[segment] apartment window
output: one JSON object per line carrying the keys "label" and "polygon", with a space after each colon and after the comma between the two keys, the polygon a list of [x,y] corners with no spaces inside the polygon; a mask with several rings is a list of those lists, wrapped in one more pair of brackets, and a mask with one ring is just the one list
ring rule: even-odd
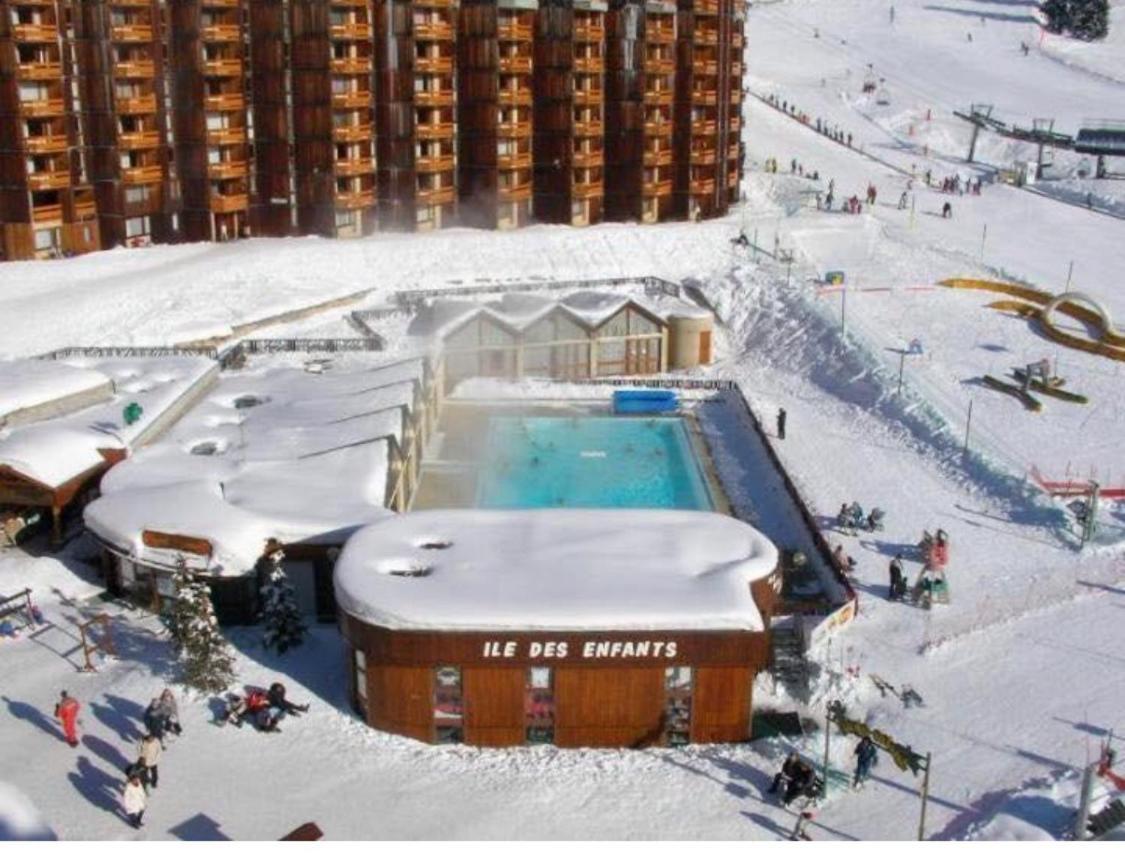
{"label": "apartment window", "polygon": [[127,204],[139,204],[148,200],[148,187],[126,187],[124,193],[124,199]]}
{"label": "apartment window", "polygon": [[35,250],[40,251],[49,250],[58,247],[58,230],[54,229],[42,229],[35,231]]}
{"label": "apartment window", "polygon": [[147,216],[133,218],[127,219],[125,223],[125,234],[129,238],[148,236],[150,232],[150,222]]}
{"label": "apartment window", "polygon": [[435,738],[437,743],[463,743],[463,707],[461,670],[459,666],[440,666],[434,669],[434,710]]}
{"label": "apartment window", "polygon": [[553,670],[548,667],[530,667],[527,673],[527,687],[525,697],[526,741],[530,744],[550,744],[554,742],[555,717],[555,703],[553,689]]}
{"label": "apartment window", "polygon": [[680,666],[665,668],[665,697],[664,730],[666,745],[671,746],[681,746],[689,743],[690,739],[693,672],[692,667]]}

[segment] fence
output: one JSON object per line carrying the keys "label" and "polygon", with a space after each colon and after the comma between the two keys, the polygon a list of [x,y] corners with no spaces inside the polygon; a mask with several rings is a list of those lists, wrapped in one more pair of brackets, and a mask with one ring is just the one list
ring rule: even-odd
{"label": "fence", "polygon": [[647,295],[681,296],[679,284],[657,277],[637,277],[587,279],[564,281],[548,281],[533,283],[505,283],[458,287],[401,291],[394,294],[395,305],[410,312],[422,301],[436,298],[537,291],[542,292],[559,292],[586,289],[611,288],[642,285]]}
{"label": "fence", "polygon": [[220,356],[214,347],[155,346],[72,346],[52,351],[35,357],[41,360],[58,360],[75,357],[104,358],[153,357],[177,357],[199,356],[216,359]]}

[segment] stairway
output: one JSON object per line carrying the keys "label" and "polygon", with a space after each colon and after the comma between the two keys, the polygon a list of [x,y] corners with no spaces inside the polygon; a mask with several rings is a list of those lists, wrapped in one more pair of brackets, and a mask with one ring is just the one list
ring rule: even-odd
{"label": "stairway", "polygon": [[782,683],[792,692],[799,693],[808,691],[808,666],[805,658],[802,638],[798,629],[786,626],[771,629],[771,658],[770,671],[776,681]]}

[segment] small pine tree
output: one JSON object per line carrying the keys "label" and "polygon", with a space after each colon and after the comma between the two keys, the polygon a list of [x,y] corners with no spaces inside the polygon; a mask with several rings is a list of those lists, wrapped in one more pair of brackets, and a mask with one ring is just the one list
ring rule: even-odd
{"label": "small pine tree", "polygon": [[282,565],[283,553],[279,547],[269,555],[271,563],[267,581],[262,588],[263,606],[262,618],[265,629],[263,643],[266,647],[274,649],[280,654],[303,643],[307,630],[296,602],[293,585],[288,580]]}
{"label": "small pine tree", "polygon": [[1054,34],[1060,34],[1069,29],[1071,21],[1071,8],[1072,0],[1044,0],[1039,7],[1044,19],[1044,26],[1047,31]]}
{"label": "small pine tree", "polygon": [[1105,38],[1108,33],[1108,23],[1109,9],[1108,0],[1071,0],[1070,32],[1075,38],[1086,41],[1091,41]]}
{"label": "small pine tree", "polygon": [[234,680],[234,660],[230,647],[219,629],[206,581],[195,579],[181,559],[173,579],[175,596],[171,609],[164,618],[180,662],[179,680],[186,685],[204,692],[219,692],[227,688]]}

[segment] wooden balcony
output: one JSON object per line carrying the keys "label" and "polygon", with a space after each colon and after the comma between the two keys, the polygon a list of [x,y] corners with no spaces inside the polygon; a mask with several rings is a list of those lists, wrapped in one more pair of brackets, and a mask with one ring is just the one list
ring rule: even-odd
{"label": "wooden balcony", "polygon": [[692,164],[705,165],[710,165],[715,163],[716,157],[716,151],[713,149],[699,149],[701,150],[692,149],[690,156],[690,160]]}
{"label": "wooden balcony", "polygon": [[651,167],[671,165],[673,157],[671,149],[662,149],[660,150],[644,150],[643,163],[645,167]]}
{"label": "wooden balcony", "polygon": [[21,80],[27,81],[46,80],[55,80],[62,77],[62,64],[55,62],[20,63],[17,68],[17,77]]}
{"label": "wooden balcony", "polygon": [[113,66],[113,74],[116,79],[152,79],[155,75],[155,64],[151,59],[144,60],[132,60],[115,62]]}
{"label": "wooden balcony", "polygon": [[658,105],[671,106],[674,98],[674,91],[670,89],[665,89],[661,90],[654,90],[645,92],[643,99],[645,105]]}
{"label": "wooden balcony", "polygon": [[575,150],[572,155],[572,165],[576,168],[590,168],[599,167],[604,165],[604,153],[600,151],[595,151],[585,152]]}
{"label": "wooden balcony", "polygon": [[332,93],[332,105],[334,109],[357,109],[370,108],[372,105],[372,94],[367,91],[347,91],[347,92]]}
{"label": "wooden balcony", "polygon": [[350,177],[365,174],[369,174],[375,172],[375,160],[370,157],[362,158],[338,160],[334,163],[335,168],[335,172],[338,177]]}
{"label": "wooden balcony", "polygon": [[577,105],[583,106],[592,105],[594,106],[603,104],[604,92],[599,88],[591,88],[589,89],[575,89],[573,96],[573,102]]}
{"label": "wooden balcony", "polygon": [[675,29],[672,15],[668,15],[666,24],[662,23],[663,18],[651,16],[646,20],[646,28],[645,39],[647,43],[658,44],[673,44],[675,40]]}
{"label": "wooden balcony", "polygon": [[694,60],[692,67],[692,73],[698,76],[718,76],[718,64],[717,60],[705,59],[703,60]]}
{"label": "wooden balcony", "polygon": [[371,207],[375,205],[375,190],[371,190],[336,192],[335,197],[335,203],[338,209],[347,210],[353,210]]}
{"label": "wooden balcony", "polygon": [[693,90],[691,95],[692,103],[696,105],[701,105],[712,106],[717,104],[717,93],[713,90]]}
{"label": "wooden balcony", "polygon": [[415,170],[419,173],[429,174],[454,170],[454,156],[451,154],[442,154],[435,156],[420,156],[415,158]]}
{"label": "wooden balcony", "polygon": [[500,72],[511,74],[530,74],[533,70],[533,58],[529,56],[516,55],[518,56],[501,56],[498,61],[498,68]]}
{"label": "wooden balcony", "polygon": [[336,74],[343,75],[366,75],[370,73],[372,69],[372,61],[371,57],[349,57],[347,58],[333,58],[330,62],[331,71]]}
{"label": "wooden balcony", "polygon": [[731,36],[731,45],[736,48],[741,48],[743,45],[744,38],[742,34],[738,33],[733,33]]}
{"label": "wooden balcony", "polygon": [[243,93],[224,93],[205,97],[204,102],[206,111],[242,111],[245,107],[245,99]]}
{"label": "wooden balcony", "polygon": [[692,122],[691,127],[692,134],[698,136],[713,136],[717,134],[717,124],[715,120],[701,120]]}
{"label": "wooden balcony", "polygon": [[696,15],[719,15],[719,4],[718,0],[695,0],[693,8]]}
{"label": "wooden balcony", "polygon": [[741,62],[737,61],[733,61],[730,65],[730,73],[732,77],[741,77],[743,69]]}
{"label": "wooden balcony", "polygon": [[211,211],[215,213],[229,213],[248,210],[249,200],[248,194],[242,193],[241,194],[219,195],[211,195],[209,205]]}
{"label": "wooden balcony", "polygon": [[433,189],[417,189],[415,192],[415,200],[417,205],[442,205],[451,204],[455,201],[456,191],[452,186]]}
{"label": "wooden balcony", "polygon": [[572,127],[574,137],[589,137],[602,136],[604,129],[602,120],[591,120],[589,121],[575,121]]}
{"label": "wooden balcony", "polygon": [[715,191],[715,178],[701,179],[690,181],[690,193],[693,195],[712,195]]}
{"label": "wooden balcony", "polygon": [[37,117],[60,116],[65,113],[65,109],[64,100],[60,98],[54,99],[54,98],[49,99],[24,101],[20,103],[20,107],[23,114],[28,117]]}
{"label": "wooden balcony", "polygon": [[599,180],[585,183],[573,183],[571,187],[571,192],[572,198],[582,200],[600,198],[604,195],[604,189],[603,182]]}
{"label": "wooden balcony", "polygon": [[335,41],[369,41],[372,36],[372,32],[370,24],[366,22],[351,22],[353,23],[331,25],[329,29],[330,38]]}
{"label": "wooden balcony", "polygon": [[35,154],[55,153],[65,151],[68,147],[68,138],[64,135],[48,135],[44,136],[38,136],[28,137],[25,142],[25,148],[28,153]]}
{"label": "wooden balcony", "polygon": [[329,0],[329,6],[332,8],[359,8],[366,9],[368,5],[368,0]]}
{"label": "wooden balcony", "polygon": [[739,173],[736,169],[732,171],[727,174],[728,186],[730,187],[737,187],[739,180]]}
{"label": "wooden balcony", "polygon": [[673,130],[673,123],[670,117],[658,120],[646,120],[644,126],[646,135],[659,136],[670,135]]}
{"label": "wooden balcony", "polygon": [[333,129],[333,137],[334,141],[343,143],[369,141],[373,139],[372,125],[368,124],[360,124],[351,126],[338,126]]}
{"label": "wooden balcony", "polygon": [[32,208],[32,220],[34,224],[39,225],[46,224],[61,223],[63,219],[63,211],[61,203],[53,205],[45,205]]}
{"label": "wooden balcony", "polygon": [[436,8],[449,9],[455,6],[454,0],[414,0],[414,5],[419,8]]}
{"label": "wooden balcony", "polygon": [[426,57],[419,56],[414,59],[414,70],[416,73],[433,74],[451,74],[453,71],[453,56]]}
{"label": "wooden balcony", "polygon": [[80,220],[92,218],[96,217],[97,212],[96,203],[92,197],[83,199],[81,198],[76,198],[73,208],[76,219]]}
{"label": "wooden balcony", "polygon": [[533,158],[530,151],[520,153],[498,154],[497,159],[497,165],[499,169],[506,170],[527,169],[532,167]]}
{"label": "wooden balcony", "polygon": [[499,89],[497,96],[497,101],[499,105],[506,106],[523,106],[527,107],[533,105],[533,94],[530,88],[520,88],[518,89]]}
{"label": "wooden balcony", "polygon": [[413,26],[413,33],[416,41],[452,41],[454,37],[454,31],[451,23],[444,21],[428,21],[424,22],[415,22]]}
{"label": "wooden balcony", "polygon": [[675,71],[675,60],[668,58],[651,58],[645,60],[644,68],[646,73],[652,75],[672,75]]}
{"label": "wooden balcony", "polygon": [[28,174],[28,188],[32,191],[38,191],[64,189],[70,186],[71,176],[69,169],[35,172]]}
{"label": "wooden balcony", "polygon": [[605,68],[603,57],[575,57],[573,63],[573,68],[575,72],[596,74],[597,73],[603,73]]}
{"label": "wooden balcony", "polygon": [[247,173],[248,163],[243,160],[238,161],[230,161],[214,163],[209,163],[207,169],[209,178],[213,180],[231,180],[245,177]]}
{"label": "wooden balcony", "polygon": [[534,37],[533,30],[533,25],[521,23],[517,20],[501,21],[498,25],[497,32],[497,36],[500,41],[519,42],[528,42],[532,41]]}
{"label": "wooden balcony", "polygon": [[242,37],[242,28],[237,24],[214,24],[205,26],[200,29],[200,36],[205,43],[221,43],[240,42]]}
{"label": "wooden balcony", "polygon": [[736,142],[728,145],[727,157],[731,160],[737,160],[740,155],[740,145]]}
{"label": "wooden balcony", "polygon": [[441,90],[416,90],[414,93],[414,105],[421,107],[446,107],[454,105],[454,91],[451,89],[443,89]]}
{"label": "wooden balcony", "polygon": [[605,37],[605,30],[604,23],[597,21],[583,21],[575,20],[573,28],[574,40],[577,42],[601,42]]}
{"label": "wooden balcony", "polygon": [[206,131],[206,139],[208,144],[223,146],[245,144],[247,137],[247,132],[245,128],[241,127],[230,127],[221,129],[211,129]]}
{"label": "wooden balcony", "polygon": [[729,120],[729,129],[731,133],[738,132],[741,128],[741,119],[738,115],[733,115]]}
{"label": "wooden balcony", "polygon": [[718,34],[717,30],[706,28],[697,27],[693,33],[693,42],[698,45],[718,45]]}
{"label": "wooden balcony", "polygon": [[671,179],[642,183],[642,195],[651,197],[656,196],[667,196],[672,194],[672,185],[673,183]]}
{"label": "wooden balcony", "polygon": [[16,24],[11,27],[11,34],[14,41],[24,43],[58,42],[58,28],[53,24]]}
{"label": "wooden balcony", "polygon": [[227,8],[238,7],[240,4],[240,0],[201,0],[200,4],[202,8]]}
{"label": "wooden balcony", "polygon": [[738,88],[732,89],[730,96],[730,102],[735,105],[739,105],[742,101],[742,92],[740,87]]}
{"label": "wooden balcony", "polygon": [[532,196],[532,183],[529,181],[521,184],[506,187],[502,185],[498,189],[498,198],[500,202],[505,203],[517,202],[530,200]]}
{"label": "wooden balcony", "polygon": [[159,165],[150,165],[146,166],[140,166],[121,169],[121,179],[124,183],[136,185],[158,183],[162,181],[164,177],[164,173],[163,168]]}
{"label": "wooden balcony", "polygon": [[158,148],[162,144],[159,130],[145,130],[139,131],[121,132],[118,137],[118,145],[121,150],[138,150]]}
{"label": "wooden balcony", "polygon": [[454,134],[454,124],[451,122],[433,122],[429,123],[419,123],[415,128],[415,133],[417,138],[427,140],[452,138]]}
{"label": "wooden balcony", "polygon": [[224,58],[220,59],[204,61],[204,75],[214,77],[242,77],[243,66],[241,59],[233,58]]}
{"label": "wooden balcony", "polygon": [[127,43],[151,43],[153,39],[153,30],[151,26],[146,24],[128,24],[111,27],[111,41]]}
{"label": "wooden balcony", "polygon": [[519,121],[517,122],[502,122],[497,124],[496,133],[498,138],[524,138],[532,136],[532,125],[531,121]]}

